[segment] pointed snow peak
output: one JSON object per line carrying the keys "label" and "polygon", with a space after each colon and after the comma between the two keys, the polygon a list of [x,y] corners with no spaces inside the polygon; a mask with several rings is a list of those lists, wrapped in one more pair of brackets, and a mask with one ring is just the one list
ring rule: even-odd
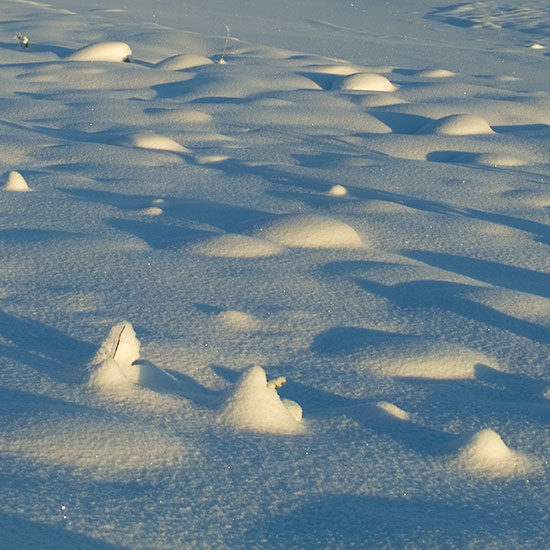
{"label": "pointed snow peak", "polygon": [[19,172],[15,171],[11,171],[9,174],[8,179],[4,187],[5,191],[26,192],[32,191],[23,177]]}
{"label": "pointed snow peak", "polygon": [[277,388],[284,384],[285,380],[282,376],[268,383],[265,371],[260,367],[256,366],[245,372],[224,405],[220,416],[223,421],[239,429],[267,433],[295,434],[304,432],[304,426],[301,421],[301,408],[297,403],[287,400],[281,400],[277,392]]}

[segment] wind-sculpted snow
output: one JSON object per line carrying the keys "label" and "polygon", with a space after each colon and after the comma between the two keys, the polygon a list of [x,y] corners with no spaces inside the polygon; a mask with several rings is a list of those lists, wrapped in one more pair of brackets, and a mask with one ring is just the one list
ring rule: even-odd
{"label": "wind-sculpted snow", "polygon": [[550,433],[550,259],[550,128],[548,6],[539,0],[435,5],[430,1],[308,2],[133,2],[3,1],[0,37],[0,404],[0,546],[7,550],[96,548],[169,549],[192,548],[544,548],[548,546]]}

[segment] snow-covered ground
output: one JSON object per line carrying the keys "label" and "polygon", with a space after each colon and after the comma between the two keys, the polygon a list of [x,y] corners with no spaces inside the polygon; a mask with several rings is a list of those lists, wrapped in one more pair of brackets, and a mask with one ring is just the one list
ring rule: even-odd
{"label": "snow-covered ground", "polygon": [[50,1],[0,0],[0,385],[0,547],[8,549],[351,548],[546,548],[550,537],[550,355],[550,7],[542,0],[460,3],[441,0],[276,0]]}

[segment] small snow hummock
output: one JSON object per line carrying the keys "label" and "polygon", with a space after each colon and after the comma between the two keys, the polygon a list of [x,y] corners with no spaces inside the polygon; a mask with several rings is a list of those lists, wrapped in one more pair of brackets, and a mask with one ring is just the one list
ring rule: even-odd
{"label": "small snow hummock", "polygon": [[93,61],[116,62],[131,62],[132,52],[130,46],[123,42],[100,42],[82,48],[74,52],[67,57],[66,60],[73,61]]}
{"label": "small snow hummock", "polygon": [[345,196],[348,194],[347,189],[343,186],[339,184],[335,184],[337,185],[332,186],[328,193],[331,196],[339,196],[337,197]]}
{"label": "small snow hummock", "polygon": [[90,385],[96,387],[105,387],[116,386],[122,384],[128,384],[130,380],[127,375],[129,369],[135,361],[139,359],[140,353],[140,343],[130,322],[122,322],[113,326],[97,353],[92,362],[92,368],[89,380]]}
{"label": "small snow hummock", "polygon": [[416,133],[421,134],[452,135],[459,136],[474,135],[493,134],[494,132],[488,123],[482,118],[478,116],[467,114],[454,114],[429,122]]}
{"label": "small snow hummock", "polygon": [[220,414],[220,420],[238,429],[263,433],[286,434],[297,434],[305,432],[305,427],[302,421],[302,409],[296,402],[285,399],[281,399],[276,390],[287,381],[282,377],[268,382],[265,371],[257,365],[245,372],[224,404]]}
{"label": "small snow hummock", "polygon": [[31,191],[27,183],[23,177],[19,172],[15,171],[11,171],[9,174],[8,179],[6,183],[3,188],[7,191],[22,192],[27,192]]}
{"label": "small snow hummock", "polygon": [[137,385],[152,387],[174,383],[172,377],[162,369],[147,361],[138,361],[140,356],[140,343],[131,324],[125,321],[113,326],[92,362],[89,385],[96,388],[116,393],[121,390],[125,394],[124,388],[131,388]]}
{"label": "small snow hummock", "polygon": [[485,429],[475,434],[458,454],[458,465],[474,473],[478,473],[492,477],[505,477],[524,474],[534,469],[534,465],[530,459],[522,453],[510,449],[503,441],[499,434],[490,429]]}
{"label": "small snow hummock", "polygon": [[195,246],[194,251],[199,254],[214,257],[241,258],[254,258],[271,256],[282,252],[283,248],[277,244],[258,238],[235,234],[223,234],[225,235],[216,236]]}
{"label": "small snow hummock", "polygon": [[378,407],[388,414],[394,417],[404,421],[410,421],[410,414],[397,406],[388,402],[382,401],[377,403]]}
{"label": "small snow hummock", "polygon": [[193,54],[179,54],[158,62],[154,67],[161,69],[175,71],[188,69],[209,64],[214,64],[212,60],[201,55]]}
{"label": "small snow hummock", "polygon": [[356,230],[345,222],[325,216],[313,215],[290,215],[282,217],[261,230],[261,235],[268,240],[284,246],[303,248],[335,248],[344,249],[363,248],[365,245]]}
{"label": "small snow hummock", "polygon": [[335,81],[331,89],[350,91],[367,91],[388,92],[392,92],[397,89],[386,77],[373,73],[356,73],[342,78]]}
{"label": "small snow hummock", "polygon": [[139,133],[125,137],[120,140],[120,145],[131,146],[144,149],[170,151],[179,153],[188,152],[188,149],[167,136],[151,133]]}

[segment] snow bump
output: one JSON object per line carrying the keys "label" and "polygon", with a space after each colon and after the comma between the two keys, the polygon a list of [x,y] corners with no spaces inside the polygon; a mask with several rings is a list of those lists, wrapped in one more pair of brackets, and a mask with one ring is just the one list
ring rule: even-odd
{"label": "snow bump", "polygon": [[128,62],[131,60],[132,52],[129,45],[123,42],[100,42],[82,48],[69,55],[66,59],[70,61],[93,61],[116,62]]}
{"label": "snow bump", "polygon": [[265,371],[261,367],[257,366],[245,372],[224,405],[220,413],[220,420],[238,429],[257,432],[279,434],[299,434],[305,432],[305,427],[301,419],[302,415],[301,407],[295,402],[288,400],[281,400],[277,392],[277,387],[285,383],[284,377],[268,383]]}
{"label": "snow bump", "polygon": [[529,457],[517,451],[510,449],[504,442],[498,433],[490,429],[485,429],[475,434],[458,454],[457,462],[463,468],[471,472],[485,475],[491,477],[505,477],[521,475],[534,470],[534,465]]}
{"label": "snow bump", "polygon": [[397,89],[386,77],[373,73],[356,73],[342,78],[335,81],[332,88],[337,90],[352,91],[367,91],[388,92],[392,92]]}
{"label": "snow bump", "polygon": [[354,248],[364,248],[364,243],[356,230],[345,222],[329,217],[314,215],[290,215],[274,222],[261,230],[262,236],[266,239],[284,246],[303,248],[339,248],[343,249]]}
{"label": "snow bump", "polygon": [[7,191],[18,192],[27,192],[31,191],[26,181],[20,173],[16,171],[11,171],[9,174],[8,179],[3,188]]}
{"label": "snow bump", "polygon": [[428,123],[421,128],[417,133],[422,134],[449,135],[461,136],[470,135],[474,135],[493,134],[494,132],[488,123],[482,118],[474,115],[466,114],[453,114]]}

